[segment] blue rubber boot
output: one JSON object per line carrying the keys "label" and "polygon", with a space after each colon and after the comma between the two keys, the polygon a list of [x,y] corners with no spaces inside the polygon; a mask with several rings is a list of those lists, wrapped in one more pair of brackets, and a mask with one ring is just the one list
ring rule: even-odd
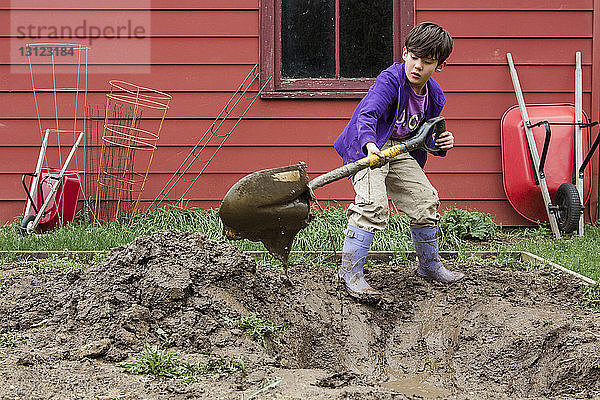
{"label": "blue rubber boot", "polygon": [[380,297],[381,293],[372,288],[365,280],[363,268],[366,261],[367,254],[373,239],[375,233],[350,225],[347,228],[344,232],[346,234],[342,254],[342,259],[341,266],[338,272],[338,277],[344,280],[346,289],[351,296],[361,300],[365,300],[374,299]]}
{"label": "blue rubber boot", "polygon": [[445,268],[439,258],[438,249],[438,239],[437,235],[438,229],[437,225],[419,228],[411,226],[411,232],[415,249],[419,262],[419,266],[417,271],[418,275],[443,283],[449,283],[457,281],[464,277],[464,273],[451,271]]}

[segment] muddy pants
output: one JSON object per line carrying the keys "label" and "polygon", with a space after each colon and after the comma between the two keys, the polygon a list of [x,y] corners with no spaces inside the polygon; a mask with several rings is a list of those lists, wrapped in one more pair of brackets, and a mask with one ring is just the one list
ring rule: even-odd
{"label": "muddy pants", "polygon": [[[424,227],[436,225],[440,217],[438,212],[439,202],[438,194],[415,159],[411,157],[407,152],[396,157],[389,163],[379,168],[373,169],[368,168],[360,171],[351,178],[356,193],[355,202],[348,207],[348,220],[350,225],[373,232],[384,229],[388,223],[389,217],[388,195],[398,210],[409,216],[413,227]],[[381,150],[395,145],[401,142],[390,139],[385,144]]]}

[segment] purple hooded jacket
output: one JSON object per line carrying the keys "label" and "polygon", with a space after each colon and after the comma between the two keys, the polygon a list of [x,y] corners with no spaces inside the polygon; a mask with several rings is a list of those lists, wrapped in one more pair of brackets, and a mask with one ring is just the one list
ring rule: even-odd
{"label": "purple hooded jacket", "polygon": [[[374,142],[380,149],[390,137],[399,111],[405,109],[408,101],[409,82],[404,72],[404,63],[395,63],[380,73],[366,95],[359,103],[346,127],[334,143],[334,147],[343,160],[344,164],[353,162],[365,156],[364,146],[369,142]],[[431,78],[426,83],[428,96],[427,107],[424,120],[439,116],[446,101],[444,94],[439,84]],[[422,168],[425,164],[427,156],[427,151],[419,149],[410,153]],[[446,152],[441,150],[436,155],[444,156]]]}

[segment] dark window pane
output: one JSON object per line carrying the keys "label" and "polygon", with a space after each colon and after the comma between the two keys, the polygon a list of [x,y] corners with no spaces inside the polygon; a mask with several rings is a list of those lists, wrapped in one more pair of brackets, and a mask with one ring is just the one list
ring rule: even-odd
{"label": "dark window pane", "polygon": [[375,77],[380,72],[391,64],[393,60],[393,43],[392,32],[393,0],[340,0],[340,68],[342,77]]}
{"label": "dark window pane", "polygon": [[282,21],[281,25],[282,55],[282,76],[290,78],[304,78],[335,77],[334,7],[334,0],[282,0]]}

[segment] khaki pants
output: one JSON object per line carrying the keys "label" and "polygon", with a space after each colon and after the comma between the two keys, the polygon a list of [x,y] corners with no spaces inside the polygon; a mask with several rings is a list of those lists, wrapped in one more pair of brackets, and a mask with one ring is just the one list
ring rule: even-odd
{"label": "khaki pants", "polygon": [[[388,195],[398,210],[406,214],[410,218],[412,226],[419,227],[433,226],[438,223],[440,216],[438,212],[439,202],[438,194],[415,159],[411,157],[407,152],[394,158],[391,162],[379,168],[372,169],[368,168],[360,171],[351,178],[356,193],[355,202],[348,207],[348,224],[373,232],[384,229],[388,223],[389,217]],[[389,139],[382,148],[382,150],[400,142]]]}

